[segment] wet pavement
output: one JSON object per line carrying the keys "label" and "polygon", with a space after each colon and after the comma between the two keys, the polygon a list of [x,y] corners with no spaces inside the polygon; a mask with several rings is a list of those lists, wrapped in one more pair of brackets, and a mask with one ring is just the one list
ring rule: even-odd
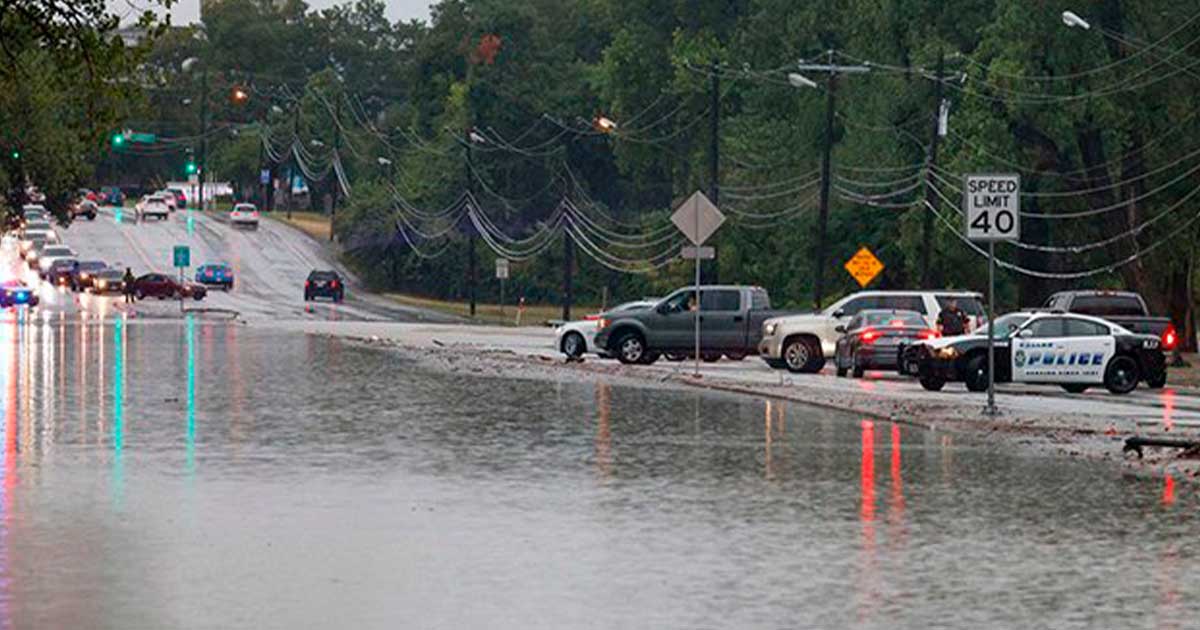
{"label": "wet pavement", "polygon": [[500,379],[428,371],[399,351],[364,347],[332,338],[204,319],[157,321],[7,313],[0,317],[0,407],[0,619],[5,627],[355,628],[1040,627],[1186,627],[1200,585],[1195,492],[1171,478],[1131,477],[1109,466],[962,443],[959,437],[822,410],[743,397],[611,384]]}

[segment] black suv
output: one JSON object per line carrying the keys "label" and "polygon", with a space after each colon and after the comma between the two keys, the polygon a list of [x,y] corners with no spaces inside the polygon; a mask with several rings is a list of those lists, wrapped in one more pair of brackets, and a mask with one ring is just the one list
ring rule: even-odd
{"label": "black suv", "polygon": [[314,270],[309,274],[304,287],[304,301],[312,301],[319,297],[328,298],[335,302],[340,303],[344,298],[344,283],[340,275],[335,271],[330,270],[326,271]]}

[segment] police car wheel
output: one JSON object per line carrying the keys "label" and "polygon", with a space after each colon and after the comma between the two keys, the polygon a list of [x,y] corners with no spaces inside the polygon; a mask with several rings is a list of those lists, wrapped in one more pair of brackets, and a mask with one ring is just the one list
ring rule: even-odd
{"label": "police car wheel", "polygon": [[1084,384],[1063,384],[1062,388],[1069,393],[1076,394],[1080,394],[1085,392],[1089,387],[1088,385]]}
{"label": "police car wheel", "polygon": [[1139,370],[1137,364],[1132,358],[1125,356],[1117,356],[1112,359],[1106,369],[1104,379],[1104,385],[1113,394],[1127,394],[1135,389],[1140,379]]}
{"label": "police car wheel", "polygon": [[987,361],[987,356],[982,354],[972,358],[968,361],[964,375],[964,381],[968,390],[974,392],[979,392],[986,391],[988,386]]}
{"label": "police car wheel", "polygon": [[1148,388],[1153,389],[1160,389],[1165,386],[1167,378],[1166,372],[1164,369],[1160,375],[1148,379],[1146,383]]}

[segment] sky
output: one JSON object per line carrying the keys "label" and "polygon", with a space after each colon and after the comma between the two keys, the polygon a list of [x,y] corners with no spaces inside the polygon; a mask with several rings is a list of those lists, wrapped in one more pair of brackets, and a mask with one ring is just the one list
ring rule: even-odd
{"label": "sky", "polygon": [[[385,0],[388,18],[392,21],[414,19],[428,20],[429,16],[429,5],[435,0]],[[189,24],[198,20],[200,0],[178,0],[171,9],[172,24],[180,25]],[[143,0],[108,0],[110,8],[120,15],[130,11],[131,7],[142,7],[148,4]],[[306,0],[311,9],[321,9],[340,4],[344,4],[354,0]],[[135,15],[140,11],[131,11]]]}

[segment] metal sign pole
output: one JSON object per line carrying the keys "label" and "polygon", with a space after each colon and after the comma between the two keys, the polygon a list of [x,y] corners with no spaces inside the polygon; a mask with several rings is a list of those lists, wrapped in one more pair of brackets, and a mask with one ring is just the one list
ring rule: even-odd
{"label": "metal sign pole", "polygon": [[[694,359],[695,369],[694,367],[695,376],[700,377],[700,364],[701,306],[701,292],[700,288],[701,276],[701,259],[699,253],[699,245],[698,243],[695,261],[695,300],[694,323],[694,344],[695,354]],[[699,224],[700,222],[699,213],[696,213],[695,223],[697,233],[699,233]]]}
{"label": "metal sign pole", "polygon": [[995,365],[994,342],[994,322],[995,318],[994,305],[995,283],[995,264],[994,241],[989,241],[988,245],[989,261],[989,285],[988,308],[988,385],[986,414],[992,416],[996,415],[997,411],[995,403]]}

